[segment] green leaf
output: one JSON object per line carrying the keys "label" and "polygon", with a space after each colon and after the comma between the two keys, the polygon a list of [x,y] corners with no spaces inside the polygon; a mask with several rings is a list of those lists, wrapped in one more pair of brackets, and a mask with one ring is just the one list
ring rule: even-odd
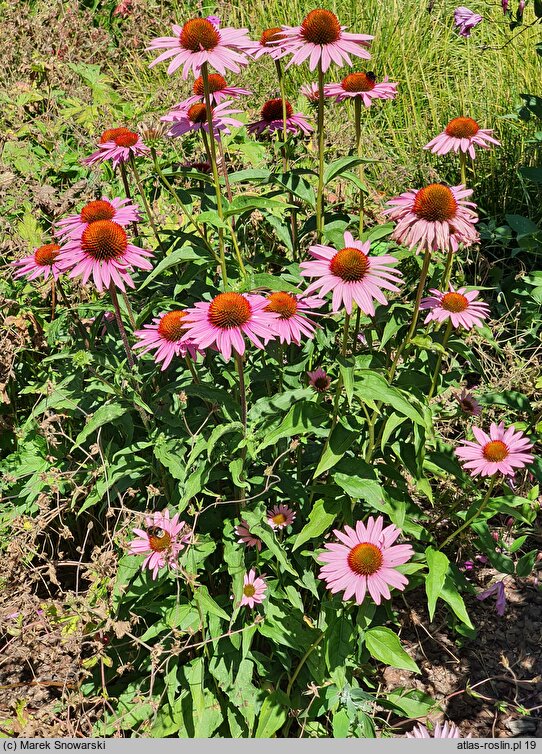
{"label": "green leaf", "polygon": [[194,247],[190,245],[186,245],[174,251],[159,262],[157,266],[153,269],[140,286],[138,290],[142,290],[157,277],[168,268],[175,266],[183,262],[198,260],[202,260],[207,261],[210,257],[209,252],[200,247]]}
{"label": "green leaf", "polygon": [[379,483],[373,479],[359,477],[354,475],[346,474],[337,472],[333,476],[334,481],[353,499],[362,499],[377,508],[381,507],[383,499],[383,490]]}
{"label": "green leaf", "polygon": [[517,561],[516,566],[516,575],[521,578],[525,578],[531,574],[538,552],[538,550],[533,550],[524,555]]}
{"label": "green leaf", "polygon": [[517,234],[518,238],[535,234],[540,230],[537,224],[528,218],[522,216],[511,214],[507,214],[505,217],[508,224]]}
{"label": "green leaf", "polygon": [[91,435],[101,427],[114,421],[122,416],[127,412],[128,408],[116,403],[101,405],[96,412],[89,418],[87,418],[87,423],[77,437],[73,446],[72,450],[78,447]]}
{"label": "green leaf", "polygon": [[360,158],[356,156],[345,156],[334,161],[325,167],[323,179],[324,181],[324,185],[326,185],[332,180],[352,168],[364,163],[374,162],[374,160],[364,158]]}
{"label": "green leaf", "polygon": [[[538,184],[542,184],[542,168],[528,167],[521,167],[519,171],[522,176],[528,180]],[[542,0],[535,0],[535,3],[538,2],[542,5]]]}
{"label": "green leaf", "polygon": [[304,174],[314,175],[312,171],[304,170],[294,170],[288,173],[272,176],[271,181],[287,189],[292,194],[308,204],[310,207],[314,208],[316,203],[315,194],[314,190],[309,182],[304,176]]}
{"label": "green leaf", "polygon": [[435,341],[429,336],[415,336],[410,342],[417,347],[423,350],[427,350],[444,354],[446,350],[441,343]]}
{"label": "green leaf", "polygon": [[209,594],[206,586],[200,586],[194,594],[194,598],[203,614],[209,613],[228,621],[230,620],[230,616],[221,608]]}
{"label": "green leaf", "polygon": [[288,282],[281,276],[273,275],[266,272],[247,276],[243,281],[243,285],[239,290],[240,292],[249,291],[253,291],[260,288],[264,288],[273,291],[289,292],[299,294],[300,292],[299,288]]}
{"label": "green leaf", "polygon": [[356,376],[355,387],[355,392],[362,402],[372,401],[381,402],[390,405],[399,413],[406,416],[416,423],[425,426],[425,419],[418,410],[414,407],[412,396],[406,397],[397,389],[389,385],[384,377],[372,371],[365,371],[360,373]]}
{"label": "green leaf", "polygon": [[402,647],[398,636],[391,629],[381,626],[367,630],[365,634],[365,642],[368,650],[372,657],[392,667],[419,673],[420,671],[417,665]]}
{"label": "green leaf", "polygon": [[286,721],[290,703],[288,698],[284,692],[277,690],[267,696],[264,701],[261,708],[257,726],[254,736],[256,738],[273,738],[275,734]]}
{"label": "green leaf", "polygon": [[445,580],[449,565],[449,560],[445,554],[429,546],[425,551],[429,571],[425,579],[425,585],[428,601],[429,618],[432,622],[434,614],[437,600],[440,595],[443,584]]}
{"label": "green leaf", "polygon": [[318,537],[331,526],[340,510],[340,506],[338,502],[334,500],[318,500],[310,512],[307,523],[297,536],[293,546],[293,550],[297,549],[303,544],[309,540]]}
{"label": "green leaf", "polygon": [[221,437],[222,437],[226,434],[235,432],[242,435],[244,430],[243,425],[241,422],[236,421],[225,424],[220,424],[213,429],[209,438],[207,445],[207,458],[210,458],[215,446]]}
{"label": "green leaf", "polygon": [[328,445],[326,447],[313,476],[313,480],[337,464],[358,437],[358,433],[347,429],[340,423],[335,426],[330,436]]}
{"label": "green leaf", "polygon": [[307,401],[298,401],[290,410],[279,426],[265,433],[265,438],[258,447],[256,452],[258,453],[265,448],[275,444],[282,438],[305,434],[314,431],[314,426],[319,424],[328,416],[318,404]]}
{"label": "green leaf", "polygon": [[291,205],[284,201],[265,196],[244,194],[244,195],[236,195],[223,214],[225,218],[229,217],[258,209],[274,215],[282,215]]}
{"label": "green leaf", "polygon": [[402,688],[398,688],[388,693],[386,700],[379,700],[383,707],[391,706],[400,710],[403,715],[409,718],[417,718],[426,717],[430,711],[437,706],[436,701],[426,693],[416,689],[412,689],[406,690]]}
{"label": "green leaf", "polygon": [[350,725],[350,716],[346,709],[342,708],[335,712],[332,719],[333,738],[347,738]]}
{"label": "green leaf", "polygon": [[474,627],[471,622],[466,609],[465,604],[452,579],[447,575],[443,586],[441,589],[440,596],[451,608],[455,615],[469,628],[474,630]]}

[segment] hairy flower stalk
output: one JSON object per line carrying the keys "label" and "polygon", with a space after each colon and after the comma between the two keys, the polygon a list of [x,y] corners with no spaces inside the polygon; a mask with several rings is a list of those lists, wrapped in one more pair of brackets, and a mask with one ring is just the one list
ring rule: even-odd
{"label": "hairy flower stalk", "polygon": [[134,371],[135,364],[132,350],[130,346],[125,328],[123,322],[118,298],[115,285],[111,282],[109,289],[114,308],[115,317],[119,330],[130,369]]}
{"label": "hairy flower stalk", "polygon": [[324,218],[323,190],[324,188],[324,87],[324,74],[321,60],[318,61],[318,105],[317,128],[318,158],[318,169],[317,210],[316,226],[317,234],[317,243],[321,242],[323,232]]}
{"label": "hairy flower stalk", "polygon": [[488,489],[481,503],[472,516],[468,517],[463,524],[452,533],[438,548],[438,550],[442,550],[446,548],[446,546],[470,525],[483,511],[487,506],[490,501],[491,495],[496,482],[497,475],[496,474],[491,477]]}
{"label": "hairy flower stalk", "polygon": [[449,320],[445,331],[442,343],[443,351],[440,351],[438,355],[436,364],[432,379],[430,390],[428,396],[429,401],[434,395],[443,358],[452,329],[453,326],[451,320]]}
{"label": "hairy flower stalk", "polygon": [[[239,391],[241,414],[241,419],[243,426],[243,435],[246,440],[247,420],[247,408],[246,385],[244,371],[243,357],[235,350],[235,360],[239,381]],[[245,444],[241,449],[241,461],[242,463],[239,478],[243,479],[247,448]],[[239,507],[243,508],[245,504],[245,500],[244,487],[239,488]]]}
{"label": "hairy flower stalk", "polygon": [[[216,147],[214,138],[213,122],[210,95],[210,89],[208,67],[206,62],[201,65],[201,71],[203,82],[205,104],[209,135],[208,141],[206,140],[204,131],[202,130],[203,139],[205,144],[208,149],[208,155],[212,167],[217,203],[217,210],[220,220],[224,219],[223,209],[216,154]],[[225,250],[224,233],[223,228],[218,228],[219,246],[219,255],[223,286],[226,291],[228,288],[228,281],[225,256]]]}
{"label": "hairy flower stalk", "polygon": [[[362,159],[361,148],[361,120],[362,102],[361,98],[354,98],[355,118],[355,127],[356,153],[359,159]],[[364,190],[360,185],[359,196],[359,237],[361,238],[364,226]],[[358,176],[361,184],[364,184],[364,174],[363,163],[361,162],[358,167]]]}

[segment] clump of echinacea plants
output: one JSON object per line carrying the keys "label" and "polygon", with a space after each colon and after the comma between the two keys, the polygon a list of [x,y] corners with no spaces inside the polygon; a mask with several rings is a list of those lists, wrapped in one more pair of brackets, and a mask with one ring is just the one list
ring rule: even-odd
{"label": "clump of echinacea plants", "polygon": [[[379,692],[378,669],[387,664],[416,674],[420,670],[397,636],[398,610],[415,590],[425,595],[429,621],[438,610],[467,636],[475,631],[461,593],[474,590],[459,573],[458,545],[524,578],[531,572],[537,553],[521,547],[499,557],[488,527],[504,511],[532,524],[535,514],[512,489],[515,484],[527,489],[527,469],[535,460],[529,426],[485,408],[483,384],[473,396],[461,376],[477,365],[473,341],[483,345],[491,315],[490,292],[478,289],[462,260],[479,242],[477,205],[471,166],[478,151],[500,147],[492,131],[460,111],[423,150],[457,161],[457,182],[410,186],[382,206],[387,225],[367,221],[368,172],[361,136],[375,109],[388,107],[401,90],[370,56],[372,36],[350,31],[330,9],[314,9],[296,26],[278,24],[252,40],[248,30],[223,26],[217,17],[183,19],[168,35],[149,41],[153,67],[164,64],[175,88],[186,85],[187,97],[161,116],[164,125],[147,134],[112,124],[90,146],[84,164],[114,176],[107,192],[53,223],[49,241],[13,264],[14,276],[50,286],[53,309],[65,308],[64,333],[74,356],[62,368],[76,370],[87,421],[73,446],[101,458],[106,474],[73,508],[105,521],[121,495],[123,521],[114,538],[118,564],[106,615],[99,613],[92,631],[107,632],[115,620],[131,627],[110,637],[84,693],[102,691],[107,701],[97,734],[140,727],[149,736],[391,736],[382,709],[425,722],[437,703],[425,694]],[[242,101],[252,92],[228,80],[251,65],[268,65],[277,72],[277,91],[263,93],[257,118],[248,117]],[[233,131],[260,141],[269,152],[263,169],[232,169],[226,148]],[[351,151],[330,162],[325,146],[326,114],[332,108],[351,130]],[[292,65],[308,67],[307,112],[298,111],[286,98],[284,82]],[[348,202],[339,212],[326,205],[326,187],[339,178],[349,187]],[[170,143],[202,156],[182,169],[167,158]],[[318,152],[311,170],[295,166],[312,138]],[[460,728],[449,722],[433,727],[435,737],[461,737]],[[178,221],[161,228],[155,206],[158,201]],[[466,36],[478,21],[460,13],[456,21]],[[93,305],[116,324],[83,316]],[[451,434],[439,436],[442,414],[454,425]],[[408,736],[432,737],[423,722]],[[505,612],[504,586],[500,583],[498,609]],[[75,280],[85,287],[86,299],[79,302]]]}

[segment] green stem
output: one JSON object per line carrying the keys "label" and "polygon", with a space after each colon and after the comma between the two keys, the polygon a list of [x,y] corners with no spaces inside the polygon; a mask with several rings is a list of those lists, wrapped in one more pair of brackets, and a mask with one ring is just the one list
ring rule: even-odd
{"label": "green stem", "polygon": [[[433,376],[430,390],[428,396],[428,401],[433,397],[436,387],[437,383],[444,352],[439,352]],[[443,339],[442,345],[445,350],[452,330],[452,325],[451,320],[449,320],[446,329]]]}
{"label": "green stem", "polygon": [[89,334],[78,315],[69,302],[59,277],[56,282],[57,289],[66,307],[70,312],[81,335],[85,344],[85,348],[90,349],[90,339]]}
{"label": "green stem", "polygon": [[143,202],[148,219],[159,247],[165,254],[165,250],[163,246],[155,223],[153,214],[152,212],[144,190],[142,184],[139,172],[137,168],[135,158],[133,154],[130,155],[130,164],[138,190],[140,196]]}
{"label": "green stem", "polygon": [[448,289],[452,272],[455,253],[451,248],[447,253],[446,263],[442,278],[441,285],[441,291],[446,292]]}
{"label": "green stem", "polygon": [[438,549],[443,550],[450,542],[470,525],[484,510],[490,500],[490,497],[496,482],[496,475],[491,477],[491,482],[484,498],[481,504],[474,514],[463,523],[457,530],[450,535]]}
{"label": "green stem", "polygon": [[360,328],[361,310],[359,306],[357,308],[355,325],[354,328],[353,342],[352,347],[352,355],[355,356],[357,351],[358,339],[359,332]]}
{"label": "green stem", "polygon": [[[359,159],[361,157],[361,119],[362,101],[360,97],[356,97],[354,100],[355,114],[355,125],[356,153]],[[364,227],[364,214],[365,210],[364,205],[364,190],[360,187],[359,202],[359,236],[361,237]],[[363,162],[358,167],[358,175],[360,182],[364,183],[364,173]]]}
{"label": "green stem", "polygon": [[293,686],[300,672],[307,660],[311,654],[317,647],[320,643],[324,637],[323,632],[310,646],[302,657],[297,666],[294,672],[291,677],[287,687],[286,695],[289,697]]}
{"label": "green stem", "polygon": [[121,294],[124,301],[132,329],[135,331],[137,327],[135,319],[133,312],[127,293],[124,291],[122,291]]}
{"label": "green stem", "polygon": [[431,250],[427,249],[425,252],[423,264],[417,291],[413,317],[406,339],[402,342],[396,352],[395,357],[391,366],[389,374],[389,381],[391,382],[395,374],[400,356],[405,346],[409,344],[415,332],[418,320],[421,300],[427,277],[431,256]]}
{"label": "green stem", "polygon": [[283,168],[283,172],[286,173],[288,169],[288,157],[286,145],[287,137],[287,109],[283,74],[280,60],[274,60],[277,73],[282,104],[283,124],[283,145],[282,150]]}
{"label": "green stem", "polygon": [[[241,419],[243,426],[243,432],[244,438],[246,438],[247,422],[247,407],[246,386],[244,374],[243,357],[234,350],[236,367],[239,380],[239,390],[241,414]],[[242,469],[239,475],[240,479],[243,479],[244,466],[246,458],[247,449],[245,444],[241,450]],[[243,508],[245,503],[245,499],[244,488],[241,488],[239,492],[240,507]]]}
{"label": "green stem", "polygon": [[132,351],[130,347],[127,335],[122,319],[120,307],[115,285],[111,282],[109,289],[114,308],[115,316],[121,337],[129,365],[131,370],[134,370],[135,364]]}
{"label": "green stem", "polygon": [[242,276],[246,277],[247,273],[244,265],[240,248],[238,242],[236,234],[231,221],[228,223],[234,248],[237,259]]}
{"label": "green stem", "polygon": [[[216,194],[217,210],[220,220],[224,220],[221,190],[216,157],[216,149],[213,128],[212,110],[210,100],[210,93],[208,69],[208,63],[202,63],[201,72],[203,80],[207,120],[209,132],[207,141],[205,132],[202,128],[202,132],[204,143],[208,151],[213,173]],[[219,256],[224,290],[228,289],[228,281],[225,256],[225,249],[223,228],[218,228],[219,244]]]}
{"label": "green stem", "polygon": [[205,245],[219,263],[219,259],[214,249],[207,239],[204,228],[197,222],[195,217],[182,201],[162,171],[159,165],[155,148],[151,146],[151,153],[153,160],[155,169],[158,175],[160,181],[164,187],[173,198],[194,227],[196,231],[201,237]]}
{"label": "green stem", "polygon": [[324,211],[323,202],[324,176],[324,77],[321,60],[318,63],[318,87],[319,91],[317,123],[318,139],[318,176],[316,230],[317,230],[317,242],[320,243],[322,238],[323,230]]}
{"label": "green stem", "polygon": [[460,150],[460,162],[461,178],[461,182],[465,187],[467,186],[466,163],[466,153]]}
{"label": "green stem", "polygon": [[222,168],[222,172],[224,179],[228,201],[231,203],[233,197],[227,169],[225,153],[222,141],[219,137],[217,140],[221,161]]}
{"label": "green stem", "polygon": [[[121,162],[119,165],[120,169],[120,173],[126,197],[131,201],[132,197],[129,185],[125,164]],[[138,238],[138,227],[136,222],[132,222],[131,225],[134,236]]]}

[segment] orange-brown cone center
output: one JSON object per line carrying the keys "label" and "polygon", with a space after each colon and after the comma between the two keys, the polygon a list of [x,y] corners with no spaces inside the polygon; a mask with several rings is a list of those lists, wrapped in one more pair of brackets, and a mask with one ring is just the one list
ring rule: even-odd
{"label": "orange-brown cone center", "polygon": [[115,209],[111,203],[103,200],[97,200],[89,203],[83,208],[80,214],[80,218],[81,222],[88,223],[94,222],[100,220],[112,220],[115,215]]}
{"label": "orange-brown cone center", "polygon": [[369,269],[369,261],[367,256],[359,249],[350,247],[346,247],[337,252],[331,261],[330,266],[330,271],[336,276],[347,282],[359,282],[365,277]]}
{"label": "orange-brown cone center", "polygon": [[101,144],[105,143],[109,141],[114,141],[116,137],[122,134],[126,133],[130,133],[129,129],[122,127],[117,128],[108,129],[103,132],[100,138],[100,142]]}
{"label": "orange-brown cone center", "polygon": [[340,24],[336,15],[330,11],[322,9],[317,9],[308,13],[301,25],[301,36],[308,42],[318,45],[330,44],[335,42],[340,38],[341,30]]}
{"label": "orange-brown cone center", "polygon": [[431,222],[441,222],[449,220],[455,217],[458,206],[453,194],[449,187],[442,184],[430,184],[417,192],[413,208],[414,213],[421,218]]}
{"label": "orange-brown cone center", "polygon": [[491,441],[484,446],[483,451],[483,455],[486,460],[490,462],[499,462],[505,459],[510,454],[507,445],[503,442],[499,440]]}
{"label": "orange-brown cone center", "polygon": [[[283,106],[281,98],[275,98],[266,102],[262,108],[261,115],[262,120],[269,122],[276,120],[283,119]],[[293,113],[293,109],[290,103],[286,100],[285,104],[286,108],[286,117],[291,117]]]}
{"label": "orange-brown cone center", "polygon": [[218,328],[225,329],[242,326],[250,319],[251,313],[251,308],[249,302],[240,293],[221,293],[214,298],[210,306],[208,318],[211,323]]}
{"label": "orange-brown cone center", "polygon": [[182,29],[179,40],[182,47],[193,52],[198,52],[202,50],[211,51],[220,43],[220,37],[219,33],[212,23],[206,19],[202,18],[196,18],[185,23]]}
{"label": "orange-brown cone center", "polygon": [[42,266],[49,266],[53,264],[60,251],[60,245],[53,243],[49,244],[43,245],[36,250],[34,254],[34,260],[37,265]]}
{"label": "orange-brown cone center", "polygon": [[478,124],[474,119],[466,117],[458,117],[451,120],[446,127],[445,131],[448,136],[459,138],[469,138],[477,134],[480,129]]}
{"label": "orange-brown cone center", "polygon": [[[280,27],[273,27],[268,29],[264,30],[260,38],[260,44],[263,46],[268,46],[270,42],[275,42],[283,38],[284,36]],[[275,46],[274,44],[270,46]]]}
{"label": "orange-brown cone center", "polygon": [[278,513],[272,517],[272,521],[277,525],[279,525],[284,524],[286,520],[286,516],[282,513]]}
{"label": "orange-brown cone center", "polygon": [[268,299],[268,303],[265,308],[268,311],[274,312],[279,314],[281,319],[288,319],[296,314],[298,307],[296,299],[290,294],[283,292],[275,292],[270,295]]}
{"label": "orange-brown cone center", "polygon": [[155,552],[161,552],[170,548],[171,544],[171,537],[166,531],[158,527],[154,527],[148,531],[149,539],[149,544],[151,549]]}
{"label": "orange-brown cone center", "polygon": [[124,131],[124,132],[113,137],[114,142],[118,146],[127,148],[131,147],[135,145],[139,139],[139,135],[137,133],[127,130]]}
{"label": "orange-brown cone center", "polygon": [[449,292],[444,295],[441,302],[441,307],[447,311],[454,313],[459,313],[465,311],[468,307],[469,303],[467,298],[462,294],[455,292]]}
{"label": "orange-brown cone center", "polygon": [[165,339],[171,342],[177,342],[182,339],[182,338],[185,333],[185,328],[183,321],[186,316],[186,311],[176,310],[168,313],[163,316],[158,326],[158,333]]}
{"label": "orange-brown cone center", "polygon": [[198,103],[193,105],[189,108],[187,113],[189,120],[195,123],[205,123],[207,120],[206,105],[202,103]]}
{"label": "orange-brown cone center", "polygon": [[[209,84],[209,89],[210,93],[214,93],[227,87],[227,82],[220,74],[209,74],[208,78]],[[201,76],[194,81],[193,90],[194,94],[198,96],[204,96],[204,90],[203,77]]]}
{"label": "orange-brown cone center", "polygon": [[379,547],[371,543],[360,543],[352,548],[347,558],[348,564],[352,571],[359,575],[369,576],[375,573],[381,568],[383,560],[382,552]]}
{"label": "orange-brown cone center", "polygon": [[243,589],[243,594],[247,597],[253,597],[256,591],[256,590],[253,584],[246,584]]}
{"label": "orange-brown cone center", "polygon": [[128,245],[127,236],[125,231],[121,226],[114,222],[109,220],[99,220],[88,225],[85,229],[82,235],[81,245],[83,250],[90,256],[97,261],[108,261],[122,257],[126,250]]}
{"label": "orange-brown cone center", "polygon": [[353,93],[370,91],[376,87],[376,78],[373,72],[366,73],[362,72],[348,74],[341,82],[342,87],[345,91]]}

